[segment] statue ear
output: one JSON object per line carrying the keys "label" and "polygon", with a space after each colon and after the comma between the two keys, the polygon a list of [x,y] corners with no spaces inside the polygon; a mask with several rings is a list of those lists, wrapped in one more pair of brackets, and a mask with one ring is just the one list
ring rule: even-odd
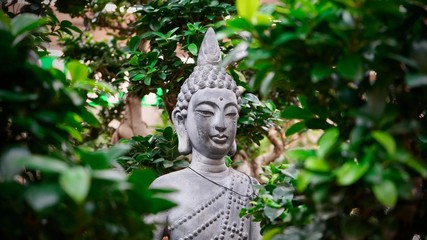
{"label": "statue ear", "polygon": [[234,140],[232,145],[227,155],[231,157],[235,155],[237,151],[237,147],[236,140]]}
{"label": "statue ear", "polygon": [[181,154],[186,155],[190,153],[191,153],[192,147],[191,149],[191,144],[189,139],[185,125],[185,119],[184,117],[178,109],[174,109],[172,113],[172,119],[176,132],[178,136],[178,150]]}

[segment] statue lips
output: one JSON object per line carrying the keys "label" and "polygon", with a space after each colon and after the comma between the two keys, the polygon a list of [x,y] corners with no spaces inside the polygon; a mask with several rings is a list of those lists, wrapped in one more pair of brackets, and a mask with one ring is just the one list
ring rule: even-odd
{"label": "statue lips", "polygon": [[211,138],[214,142],[218,144],[222,144],[226,143],[226,142],[228,138],[227,136],[222,134],[217,134],[219,135],[215,135],[211,136]]}

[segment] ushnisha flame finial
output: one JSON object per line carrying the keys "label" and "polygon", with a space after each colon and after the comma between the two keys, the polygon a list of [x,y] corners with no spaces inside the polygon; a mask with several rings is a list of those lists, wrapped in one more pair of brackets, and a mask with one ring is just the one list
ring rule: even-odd
{"label": "ushnisha flame finial", "polygon": [[221,54],[218,42],[214,31],[212,28],[208,28],[206,32],[199,51],[197,63],[197,66],[200,66],[208,64],[215,65],[219,65],[221,61]]}

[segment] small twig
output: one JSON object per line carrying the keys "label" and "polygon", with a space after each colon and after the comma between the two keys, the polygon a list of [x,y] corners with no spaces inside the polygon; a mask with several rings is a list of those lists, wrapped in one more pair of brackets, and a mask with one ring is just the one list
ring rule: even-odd
{"label": "small twig", "polygon": [[253,164],[254,172],[259,181],[262,181],[259,177],[260,174],[263,173],[262,166],[267,165],[275,160],[279,157],[280,157],[284,150],[284,143],[282,134],[279,133],[281,137],[277,137],[278,131],[274,128],[270,128],[267,135],[268,140],[271,142],[274,148],[273,151],[263,154],[254,159]]}
{"label": "small twig", "polygon": [[[17,3],[18,1],[19,0],[15,0],[11,1],[8,5],[4,5],[5,8],[8,8],[12,5]],[[5,1],[3,4],[6,3]]]}

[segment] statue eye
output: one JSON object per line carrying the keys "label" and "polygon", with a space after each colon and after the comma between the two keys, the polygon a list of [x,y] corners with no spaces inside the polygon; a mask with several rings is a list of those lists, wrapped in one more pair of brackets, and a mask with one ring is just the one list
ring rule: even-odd
{"label": "statue eye", "polygon": [[203,116],[208,117],[214,116],[214,113],[210,111],[206,110],[197,110],[197,114],[198,113]]}
{"label": "statue eye", "polygon": [[238,111],[236,107],[232,105],[230,105],[226,107],[225,112],[225,116],[231,118],[236,118],[238,115]]}
{"label": "statue eye", "polygon": [[237,113],[235,112],[230,112],[225,114],[227,115],[225,116],[232,117],[236,117],[237,115]]}

